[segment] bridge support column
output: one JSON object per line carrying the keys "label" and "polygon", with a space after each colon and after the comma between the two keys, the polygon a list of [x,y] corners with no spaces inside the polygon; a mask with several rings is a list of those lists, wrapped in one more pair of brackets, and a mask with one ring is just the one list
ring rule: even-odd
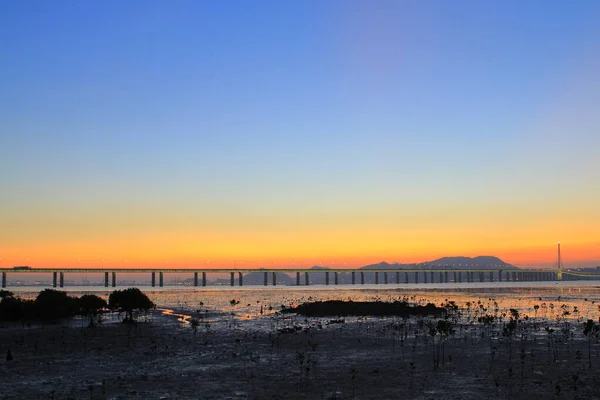
{"label": "bridge support column", "polygon": [[198,272],[194,272],[194,286],[197,287],[199,283],[198,274]]}
{"label": "bridge support column", "polygon": [[462,283],[462,271],[458,271],[458,282],[461,283]]}
{"label": "bridge support column", "polygon": [[379,284],[379,273],[377,272],[373,273],[375,274],[375,284]]}
{"label": "bridge support column", "polygon": [[325,284],[328,285],[329,285],[329,272],[325,272]]}
{"label": "bridge support column", "polygon": [[409,282],[409,273],[407,272],[403,273],[405,274],[405,283],[408,284]]}
{"label": "bridge support column", "polygon": [[386,272],[384,272],[384,284],[388,284],[388,273]]}
{"label": "bridge support column", "polygon": [[445,271],[444,274],[444,281],[445,283],[449,283],[449,275],[448,271]]}
{"label": "bridge support column", "polygon": [[243,276],[242,272],[238,272],[238,274],[239,286],[243,286]]}
{"label": "bridge support column", "polygon": [[273,286],[276,286],[276,272],[272,272],[272,276],[273,282],[272,281]]}
{"label": "bridge support column", "polygon": [[156,274],[157,273],[153,272],[151,274],[151,287],[155,287],[156,285]]}
{"label": "bridge support column", "polygon": [[423,273],[424,283],[428,283],[428,281],[427,272],[424,271]]}
{"label": "bridge support column", "polygon": [[58,277],[58,272],[53,272],[53,287],[57,287]]}
{"label": "bridge support column", "polygon": [[414,274],[415,276],[415,283],[418,283],[419,281],[419,272],[415,272]]}
{"label": "bridge support column", "polygon": [[2,272],[2,288],[6,288],[7,280],[7,274],[6,272]]}
{"label": "bridge support column", "polygon": [[361,281],[361,285],[364,285],[365,281],[364,276],[364,272],[361,271],[360,273]]}
{"label": "bridge support column", "polygon": [[64,273],[62,272],[60,272],[59,277],[59,284],[61,288],[64,287]]}
{"label": "bridge support column", "polygon": [[396,272],[396,276],[395,283],[398,284],[400,283],[400,272]]}
{"label": "bridge support column", "polygon": [[202,272],[202,286],[206,286],[207,285],[207,281],[206,272]]}
{"label": "bridge support column", "polygon": [[266,272],[264,272],[264,286],[267,286],[268,284],[268,273]]}
{"label": "bridge support column", "polygon": [[109,274],[110,273],[106,272],[104,274],[104,285],[105,287],[109,287]]}
{"label": "bridge support column", "polygon": [[296,272],[296,285],[299,286],[300,286],[300,272]]}
{"label": "bridge support column", "polygon": [[338,285],[339,281],[338,272],[334,272],[334,281],[335,285]]}
{"label": "bridge support column", "polygon": [[498,282],[502,282],[502,272],[504,271],[500,270],[498,272]]}
{"label": "bridge support column", "polygon": [[310,282],[309,277],[309,273],[307,272],[305,272],[305,285],[308,286]]}
{"label": "bridge support column", "polygon": [[[112,272],[112,287],[116,287],[116,272]],[[162,285],[162,272],[161,274],[161,287]]]}
{"label": "bridge support column", "polygon": [[163,287],[164,283],[164,276],[163,272],[159,272],[159,286],[162,287]]}
{"label": "bridge support column", "polygon": [[516,272],[513,271],[511,275],[512,275],[512,280],[514,283],[517,279],[517,275]]}
{"label": "bridge support column", "polygon": [[453,271],[453,282],[456,283],[458,282],[457,277],[457,272],[455,271]]}
{"label": "bridge support column", "polygon": [[430,282],[433,283],[434,283],[434,273],[432,270],[430,273]]}
{"label": "bridge support column", "polygon": [[439,274],[439,283],[444,283],[444,277],[443,272],[440,271]]}
{"label": "bridge support column", "polygon": [[480,282],[484,282],[484,273],[482,272],[479,273]]}
{"label": "bridge support column", "polygon": [[234,272],[230,272],[230,286],[234,286]]}
{"label": "bridge support column", "polygon": [[489,275],[489,282],[493,282],[494,280],[494,272],[492,271],[490,271],[488,275]]}
{"label": "bridge support column", "polygon": [[354,271],[351,273],[352,285],[355,285],[356,281],[355,283],[355,273]]}

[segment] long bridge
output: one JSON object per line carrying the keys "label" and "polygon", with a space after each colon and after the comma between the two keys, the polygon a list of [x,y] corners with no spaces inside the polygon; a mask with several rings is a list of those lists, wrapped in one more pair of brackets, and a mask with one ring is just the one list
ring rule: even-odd
{"label": "long bridge", "polygon": [[2,288],[7,287],[7,278],[9,273],[48,273],[52,275],[52,287],[64,287],[66,273],[104,273],[104,287],[117,287],[117,273],[149,273],[151,277],[151,287],[164,286],[164,273],[186,273],[193,274],[193,286],[207,286],[207,274],[230,274],[230,286],[243,286],[244,275],[262,273],[264,286],[271,285],[276,286],[278,273],[296,275],[296,286],[307,285],[311,283],[310,277],[317,275],[320,282],[326,285],[351,284],[365,284],[365,277],[375,284],[444,283],[457,283],[517,281],[547,281],[589,279],[600,278],[600,275],[586,274],[565,270],[532,269],[500,268],[494,269],[484,268],[476,269],[468,268],[440,267],[425,269],[231,269],[145,268],[141,269],[129,268],[92,269],[82,268],[39,268],[17,267],[13,268],[0,268],[2,279]]}

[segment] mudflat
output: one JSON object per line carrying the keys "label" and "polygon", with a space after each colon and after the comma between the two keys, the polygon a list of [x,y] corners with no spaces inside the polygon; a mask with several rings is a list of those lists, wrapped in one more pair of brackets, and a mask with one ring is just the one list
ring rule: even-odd
{"label": "mudflat", "polygon": [[[133,324],[113,323],[94,328],[53,325],[27,327],[5,324],[0,330],[0,344],[3,352],[0,364],[0,398],[5,399],[359,399],[417,399],[548,398],[583,399],[600,398],[600,357],[597,337],[589,338],[581,333],[580,321],[564,322],[549,331],[543,321],[521,321],[513,333],[503,335],[503,323],[496,326],[459,322],[445,335],[430,331],[435,320],[430,318],[309,318],[292,315],[270,315],[273,325],[257,327],[252,321],[216,324],[201,321],[196,334],[190,326],[157,312],[152,321]],[[5,361],[5,352],[10,348],[13,360]]]}

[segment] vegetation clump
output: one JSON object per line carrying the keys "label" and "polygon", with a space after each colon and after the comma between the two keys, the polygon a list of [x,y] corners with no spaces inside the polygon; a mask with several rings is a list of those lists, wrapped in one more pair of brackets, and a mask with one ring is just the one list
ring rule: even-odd
{"label": "vegetation clump", "polygon": [[134,322],[134,311],[138,310],[146,312],[155,307],[155,304],[149,299],[147,295],[142,292],[137,288],[130,288],[123,290],[116,290],[109,296],[108,305],[111,310],[115,310],[119,312],[125,312],[126,316],[123,322]]}
{"label": "vegetation clump", "polygon": [[89,327],[95,326],[101,314],[109,308],[114,311],[126,313],[125,322],[134,322],[134,311],[148,311],[155,306],[149,298],[137,288],[115,291],[110,295],[108,303],[102,298],[93,294],[86,294],[81,297],[69,296],[67,292],[50,289],[42,290],[35,299],[22,299],[16,296],[11,292],[4,290],[0,290],[0,321],[21,321],[22,323],[35,321],[50,322],[57,322],[63,319],[79,315],[89,318]]}
{"label": "vegetation clump", "polygon": [[329,301],[320,301],[308,303],[304,303],[295,307],[283,308],[281,312],[290,313],[296,313],[301,315],[314,317],[337,316],[397,316],[405,318],[412,316],[436,316],[445,314],[447,312],[445,308],[429,303],[424,306],[418,305],[412,305],[406,301],[382,302],[383,301],[362,302],[331,300]]}

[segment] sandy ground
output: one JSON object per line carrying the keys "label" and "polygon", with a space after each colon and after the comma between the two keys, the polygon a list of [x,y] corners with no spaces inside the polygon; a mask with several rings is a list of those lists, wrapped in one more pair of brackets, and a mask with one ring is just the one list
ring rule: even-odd
{"label": "sandy ground", "polygon": [[[412,318],[409,322],[398,319],[347,319],[343,322],[332,323],[326,318],[313,319],[294,316],[269,316],[266,325],[258,326],[252,321],[202,323],[195,336],[190,326],[179,323],[174,318],[157,314],[152,321],[134,325],[115,323],[91,329],[56,325],[28,327],[5,324],[0,330],[0,399],[396,399],[436,399],[529,398],[587,399],[600,398],[600,356],[596,339],[592,343],[592,368],[588,368],[588,342],[577,323],[572,324],[571,332],[554,333],[552,339],[545,334],[543,324],[530,324],[510,339],[492,332],[492,339],[480,325],[461,325],[445,342],[442,359],[436,369],[434,362],[435,351],[442,357],[441,337],[429,337],[426,321]],[[12,349],[13,361],[5,361],[6,348]]]}

